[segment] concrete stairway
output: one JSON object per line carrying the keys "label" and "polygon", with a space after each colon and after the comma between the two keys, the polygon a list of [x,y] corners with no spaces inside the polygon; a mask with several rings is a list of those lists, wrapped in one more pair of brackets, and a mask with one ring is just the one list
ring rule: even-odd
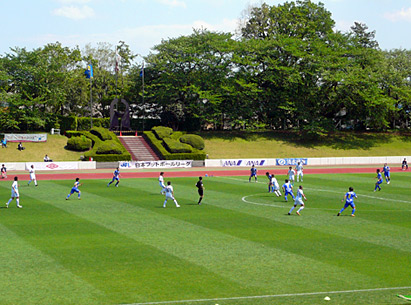
{"label": "concrete stairway", "polygon": [[132,156],[132,160],[137,161],[156,161],[160,159],[145,140],[142,136],[120,136],[118,137],[124,146]]}

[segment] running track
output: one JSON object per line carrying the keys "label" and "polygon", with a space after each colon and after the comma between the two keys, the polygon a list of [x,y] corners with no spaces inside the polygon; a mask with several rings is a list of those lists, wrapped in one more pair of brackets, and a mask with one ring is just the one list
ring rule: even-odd
{"label": "running track", "polygon": [[[179,171],[165,171],[165,175],[167,178],[172,177],[195,177],[208,175],[209,176],[250,176],[250,169],[238,170],[218,170],[211,168],[199,168],[199,170]],[[48,173],[40,173],[38,172],[36,176],[37,180],[69,180],[77,178],[84,179],[112,179],[112,172],[107,172],[103,173],[99,172],[93,173],[80,171],[76,173],[66,173],[62,172]],[[304,169],[304,174],[330,174],[353,173],[375,173],[377,166],[374,168],[363,168],[359,167],[355,168],[308,168]],[[129,170],[121,172],[121,178],[157,178],[161,169],[155,172],[151,171],[152,172],[131,171]],[[279,175],[286,175],[288,168],[267,169],[259,169],[259,176],[265,176],[266,171]],[[18,176],[19,180],[29,180],[29,174],[21,174],[13,175],[12,173],[8,173],[8,178],[3,180],[12,180],[14,176]],[[391,168],[391,172],[401,172],[401,168]]]}

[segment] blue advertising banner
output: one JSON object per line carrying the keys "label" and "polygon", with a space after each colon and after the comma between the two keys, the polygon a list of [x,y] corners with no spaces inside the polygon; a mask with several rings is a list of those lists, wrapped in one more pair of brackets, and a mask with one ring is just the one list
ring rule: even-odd
{"label": "blue advertising banner", "polygon": [[307,163],[308,159],[306,158],[284,158],[282,159],[276,159],[276,165],[279,166],[296,165],[297,165],[298,162],[301,162],[303,166],[304,165],[307,165],[308,161]]}

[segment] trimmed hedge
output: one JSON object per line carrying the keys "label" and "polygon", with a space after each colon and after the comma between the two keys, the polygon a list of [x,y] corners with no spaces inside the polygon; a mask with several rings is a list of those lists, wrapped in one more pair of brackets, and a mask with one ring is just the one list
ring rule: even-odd
{"label": "trimmed hedge", "polygon": [[[88,131],[67,131],[65,136],[69,137],[69,140],[74,137],[84,136],[91,140],[93,144],[93,148],[84,154],[86,161],[91,157],[95,161],[104,162],[113,161],[127,161],[131,160],[131,155],[124,147],[120,141],[115,134],[108,131],[100,131],[99,134],[107,132],[111,138],[111,140],[101,140],[100,137]],[[99,130],[98,127],[92,129],[95,130]]]}
{"label": "trimmed hedge", "polygon": [[175,153],[192,153],[193,149],[190,145],[182,143],[176,140],[169,138],[164,138],[163,141],[164,145],[169,152],[174,154]]}
{"label": "trimmed hedge", "polygon": [[84,151],[89,150],[92,146],[92,140],[88,138],[83,135],[79,136],[77,136],[69,138],[67,142],[67,148],[71,150],[78,151]]}
{"label": "trimmed hedge", "polygon": [[205,147],[204,139],[200,136],[192,134],[188,134],[181,136],[179,140],[181,141],[180,142],[187,144],[199,150],[203,150]]}
{"label": "trimmed hedge", "polygon": [[173,129],[168,127],[158,126],[154,127],[153,126],[152,130],[158,139],[164,139],[170,137],[170,136],[173,132]]}
{"label": "trimmed hedge", "polygon": [[[59,120],[61,132],[66,132],[70,130],[75,131],[81,131],[90,130],[91,126],[90,118],[88,117],[82,117],[70,116],[66,117],[62,116],[59,116]],[[110,118],[93,118],[93,126],[98,127],[100,127],[109,128],[110,124]]]}
{"label": "trimmed hedge", "polygon": [[96,152],[96,154],[122,154],[122,150],[119,144],[114,141],[104,141],[98,145]]}
{"label": "trimmed hedge", "polygon": [[91,133],[97,136],[103,141],[111,140],[112,139],[111,132],[107,129],[100,127],[94,127],[90,130],[90,134]]}
{"label": "trimmed hedge", "polygon": [[204,160],[206,156],[205,152],[195,149],[194,148],[192,153],[177,153],[173,154],[168,152],[162,143],[163,141],[158,139],[155,135],[154,132],[148,131],[147,131],[143,133],[143,136],[156,153],[164,159],[167,160]]}

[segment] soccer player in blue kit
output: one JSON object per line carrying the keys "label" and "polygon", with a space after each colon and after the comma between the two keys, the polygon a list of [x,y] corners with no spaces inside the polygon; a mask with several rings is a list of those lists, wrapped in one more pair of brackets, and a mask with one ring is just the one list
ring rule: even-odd
{"label": "soccer player in blue kit", "polygon": [[255,182],[257,182],[257,167],[256,169],[254,165],[253,164],[250,170],[250,173],[249,182],[251,182],[251,178],[253,177],[255,178]]}
{"label": "soccer player in blue kit", "polygon": [[384,174],[385,178],[387,184],[390,184],[390,167],[386,164],[388,163],[385,163],[383,169]]}
{"label": "soccer player in blue kit", "polygon": [[351,216],[354,217],[355,215],[355,209],[354,198],[357,198],[357,196],[355,192],[353,191],[353,187],[349,187],[349,191],[346,193],[342,201],[343,203],[345,199],[345,204],[344,206],[337,215],[338,216],[340,216],[343,211],[349,206],[351,206],[352,210],[352,212]]}
{"label": "soccer player in blue kit", "polygon": [[80,179],[78,178],[77,177],[73,187],[72,188],[69,194],[67,195],[66,200],[68,200],[71,195],[76,192],[77,194],[78,192],[78,199],[82,199],[79,197],[81,196],[81,192],[78,188],[82,185],[79,181]]}
{"label": "soccer player in blue kit", "polygon": [[266,175],[269,181],[268,184],[268,192],[271,192],[272,190],[272,175],[270,174],[268,173],[270,172],[266,172]]}
{"label": "soccer player in blue kit", "polygon": [[120,172],[118,166],[114,172],[113,171],[113,176],[112,181],[107,184],[107,187],[111,186],[109,185],[112,184],[115,180],[117,181],[115,185],[115,188],[116,186],[117,188],[120,181],[120,177],[119,179]]}
{"label": "soccer player in blue kit", "polygon": [[382,174],[381,176],[380,169],[378,169],[376,170],[377,174],[377,183],[376,181],[374,192],[378,189],[380,192],[381,188],[380,185],[383,181]]}
{"label": "soccer player in blue kit", "polygon": [[293,193],[293,187],[290,182],[286,178],[284,185],[283,183],[282,187],[285,193],[285,200],[287,203],[287,196],[289,193],[292,197],[294,201],[295,199],[295,197]]}

